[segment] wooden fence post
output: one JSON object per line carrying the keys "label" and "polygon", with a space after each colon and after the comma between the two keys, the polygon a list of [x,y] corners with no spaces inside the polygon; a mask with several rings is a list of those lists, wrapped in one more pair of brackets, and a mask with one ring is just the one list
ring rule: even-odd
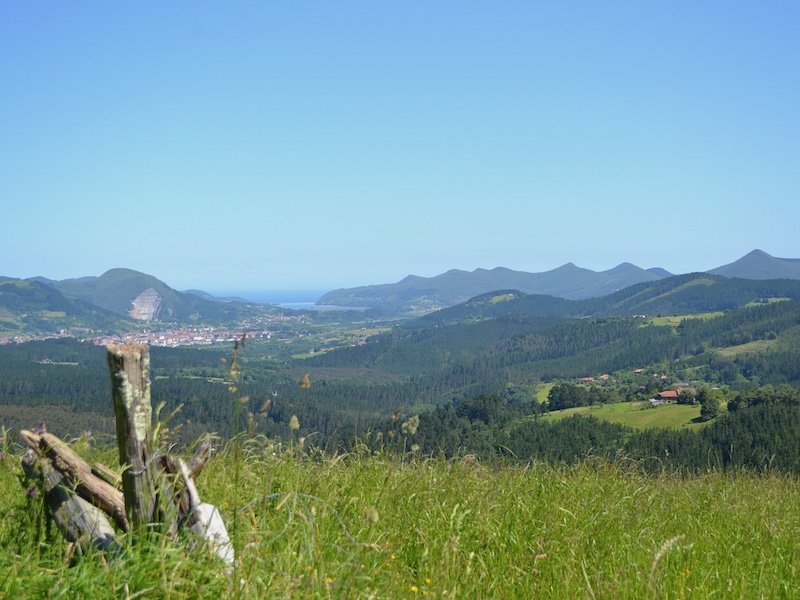
{"label": "wooden fence post", "polygon": [[107,355],[111,379],[120,462],[125,468],[122,474],[122,484],[128,518],[134,530],[150,525],[157,520],[156,475],[157,466],[150,453],[149,447],[152,416],[149,370],[149,347],[141,344],[108,345]]}

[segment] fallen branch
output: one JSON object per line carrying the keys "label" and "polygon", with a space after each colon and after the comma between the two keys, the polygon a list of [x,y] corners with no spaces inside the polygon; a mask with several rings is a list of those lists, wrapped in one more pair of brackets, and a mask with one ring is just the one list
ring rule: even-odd
{"label": "fallen branch", "polygon": [[53,468],[59,471],[80,496],[112,517],[122,531],[128,531],[129,525],[125,511],[125,504],[123,494],[120,490],[93,474],[90,465],[76,453],[64,442],[54,435],[49,433],[44,433],[40,435],[28,430],[21,430],[20,435],[27,445],[33,449],[40,451],[50,460]]}
{"label": "fallen branch", "polygon": [[91,546],[103,550],[117,550],[118,546],[115,532],[105,513],[73,492],[62,474],[51,466],[50,460],[37,455],[33,450],[29,450],[22,461],[23,469],[28,477],[35,479],[41,478],[44,483],[44,496],[51,515],[59,530],[69,542],[74,543],[84,552]]}

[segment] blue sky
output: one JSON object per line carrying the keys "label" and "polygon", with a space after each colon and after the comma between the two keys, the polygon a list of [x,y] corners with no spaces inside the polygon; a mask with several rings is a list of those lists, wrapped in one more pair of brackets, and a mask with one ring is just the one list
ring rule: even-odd
{"label": "blue sky", "polygon": [[321,2],[0,2],[0,199],[4,221],[0,238],[0,275],[23,277],[42,275],[56,279],[99,274],[112,267],[128,267],[155,275],[174,287],[219,290],[324,289],[397,281],[409,273],[431,277],[451,268],[506,267],[538,273],[569,262],[600,271],[624,261],[679,273],[714,268],[758,248],[780,257],[800,257],[800,35],[800,4],[793,2],[471,2],[467,1]]}

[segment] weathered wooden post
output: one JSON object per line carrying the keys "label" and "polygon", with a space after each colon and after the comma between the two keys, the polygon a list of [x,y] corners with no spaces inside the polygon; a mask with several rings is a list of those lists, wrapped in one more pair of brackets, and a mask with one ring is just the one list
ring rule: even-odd
{"label": "weathered wooden post", "polygon": [[125,468],[122,474],[122,484],[128,518],[134,530],[150,525],[157,520],[156,475],[156,462],[150,454],[150,437],[152,414],[149,371],[150,363],[148,346],[140,344],[108,345],[107,355],[112,385],[112,392],[116,421],[116,429],[120,461]]}
{"label": "weathered wooden post", "polygon": [[158,455],[151,430],[152,413],[149,372],[149,349],[145,344],[108,345],[107,355],[111,378],[119,456],[123,468],[120,492],[116,473],[100,463],[92,467],[56,436],[45,432],[20,431],[21,438],[31,448],[23,464],[26,474],[43,482],[46,499],[59,528],[67,539],[83,548],[93,545],[104,550],[119,548],[114,531],[105,514],[111,516],[122,531],[140,531],[157,524],[169,537],[174,537],[180,525],[185,525],[211,548],[226,564],[227,571],[231,573],[234,563],[234,549],[219,511],[214,505],[201,502],[193,478],[199,474],[211,455],[211,437],[207,437],[197,447],[189,464],[168,454]]}

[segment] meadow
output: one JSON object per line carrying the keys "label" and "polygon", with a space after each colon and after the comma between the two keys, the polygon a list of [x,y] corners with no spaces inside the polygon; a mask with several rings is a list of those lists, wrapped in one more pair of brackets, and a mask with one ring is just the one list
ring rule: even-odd
{"label": "meadow", "polygon": [[[799,597],[800,593],[800,486],[796,477],[779,474],[709,472],[692,478],[671,474],[643,475],[634,462],[620,460],[616,465],[590,458],[572,467],[535,464],[524,466],[485,465],[471,459],[451,460],[395,457],[362,449],[335,457],[302,454],[296,446],[280,450],[262,437],[229,446],[212,459],[197,482],[202,498],[219,506],[233,537],[238,559],[236,571],[230,576],[207,554],[156,534],[123,537],[120,556],[102,556],[94,552],[68,560],[59,534],[44,527],[40,497],[29,498],[19,480],[19,457],[8,451],[0,462],[0,597],[167,598],[711,598]],[[100,453],[98,458],[113,465],[113,452]]]}
{"label": "meadow", "polygon": [[700,409],[699,405],[666,404],[655,407],[650,407],[647,402],[624,402],[620,403],[599,404],[572,408],[549,412],[544,414],[540,418],[547,421],[557,421],[578,414],[591,416],[637,429],[641,429],[650,427],[699,429],[709,423],[699,421]]}

